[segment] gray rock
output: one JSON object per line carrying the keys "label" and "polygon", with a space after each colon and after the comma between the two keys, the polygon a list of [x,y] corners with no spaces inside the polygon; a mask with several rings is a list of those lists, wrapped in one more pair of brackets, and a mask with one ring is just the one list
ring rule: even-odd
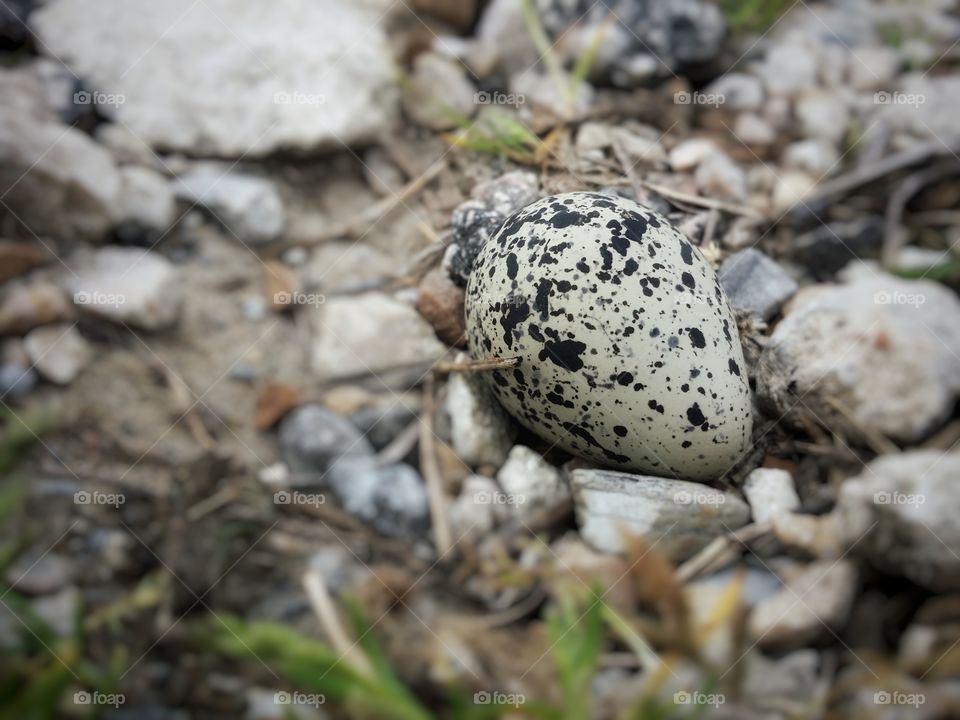
{"label": "gray rock", "polygon": [[497,474],[497,480],[509,499],[513,499],[510,505],[516,515],[523,517],[529,517],[544,509],[556,507],[570,498],[570,490],[557,468],[551,465],[539,454],[525,446],[517,445],[512,448],[505,462]]}
{"label": "gray rock", "polygon": [[748,475],[743,484],[743,493],[750,506],[754,522],[763,523],[778,515],[792,512],[800,507],[800,501],[795,489],[793,478],[790,473],[785,470],[773,468],[757,468]]}
{"label": "gray rock", "polygon": [[31,606],[32,611],[61,638],[70,637],[76,630],[77,614],[82,597],[77,587],[69,586],[54,594],[38,598],[32,601]]}
{"label": "gray rock", "polygon": [[204,208],[235,235],[241,242],[257,245],[271,242],[279,238],[285,228],[286,218],[283,203],[274,183],[265,178],[230,171],[228,167],[217,165],[202,165],[178,177],[173,185],[177,198]]}
{"label": "gray rock", "polygon": [[284,417],[279,428],[279,444],[283,459],[294,473],[301,473],[310,476],[319,476],[326,472],[334,461],[341,456],[371,457],[373,452],[372,446],[350,422],[319,405],[304,405],[293,410]]}
{"label": "gray rock", "polygon": [[751,145],[772,145],[777,138],[777,132],[767,120],[755,113],[747,112],[738,115],[734,126],[734,134],[744,143]]}
{"label": "gray rock", "polygon": [[75,325],[48,325],[32,330],[24,339],[24,347],[33,366],[42,377],[50,382],[60,385],[70,384],[93,358],[92,348],[77,330]]}
{"label": "gray rock", "polygon": [[955,549],[960,547],[960,528],[956,521],[958,478],[960,471],[960,454],[935,451],[917,450],[895,455],[882,456],[869,463],[860,475],[847,480],[841,488],[835,512],[839,532],[844,545],[887,573],[906,578],[936,592],[960,590],[960,562]]}
{"label": "gray rock", "polygon": [[765,94],[762,81],[754,75],[738,72],[731,72],[723,75],[704,89],[705,94],[719,95],[723,97],[722,104],[724,108],[736,111],[750,111],[759,110],[763,105]]}
{"label": "gray rock", "polygon": [[384,535],[392,537],[415,537],[423,535],[429,527],[429,507],[426,487],[419,473],[409,465],[401,464],[378,466],[372,458],[345,456],[336,460],[329,468],[327,478],[344,509],[355,517],[368,523]]}
{"label": "gray rock", "polygon": [[872,46],[857,47],[849,64],[849,81],[851,86],[858,90],[870,91],[888,87],[894,82],[900,65],[900,58],[897,51],[891,47],[878,45]]}
{"label": "gray rock", "polygon": [[792,258],[807,267],[811,274],[818,279],[828,279],[853,260],[873,258],[879,255],[883,234],[883,219],[871,216],[857,220],[834,222],[825,225],[821,224],[814,229],[797,237],[790,248]]}
{"label": "gray rock", "polygon": [[512,421],[497,401],[483,379],[474,375],[458,373],[450,376],[444,408],[449,418],[451,442],[453,449],[464,462],[471,466],[488,465],[499,467],[503,464],[511,448],[516,431]]}
{"label": "gray rock", "polygon": [[6,571],[5,576],[6,581],[13,589],[28,595],[42,595],[51,593],[61,589],[73,580],[76,564],[64,556],[51,552],[45,554],[20,556]]}
{"label": "gray rock", "polygon": [[84,133],[74,128],[61,125],[48,107],[37,78],[28,70],[0,70],[0,90],[5,102],[0,106],[0,190],[5,204],[0,210],[11,222],[26,225],[34,235],[49,235],[73,242],[77,240],[98,241],[104,237],[112,224],[112,212],[120,187],[119,175],[111,154],[96,144]]}
{"label": "gray rock", "polygon": [[502,492],[496,482],[484,476],[478,475],[470,475],[463,480],[460,494],[448,505],[448,513],[454,538],[481,538],[494,529],[499,521],[508,516],[509,507],[506,503],[493,502]]}
{"label": "gray rock", "polygon": [[104,0],[93,5],[82,0],[54,0],[33,14],[32,24],[47,51],[68,60],[71,68],[100,92],[121,95],[124,101],[105,110],[155,147],[210,157],[261,155],[280,149],[308,150],[370,140],[387,127],[397,103],[388,45],[375,9],[337,0],[306,5],[290,0],[266,5],[256,0],[206,0],[202,5],[185,0],[156,3],[145,0]]}
{"label": "gray rock", "polygon": [[[332,297],[311,312],[315,334],[312,350],[311,365],[318,380],[328,380],[361,373],[379,373],[393,366],[422,363],[427,365],[440,357],[447,349],[436,337],[432,328],[412,306],[381,293],[367,293],[361,295]],[[414,371],[413,378],[419,378],[426,369]]]}
{"label": "gray rock", "polygon": [[38,380],[38,375],[34,369],[14,363],[3,363],[0,367],[0,399],[16,399],[25,397],[33,390]]}
{"label": "gray rock", "polygon": [[784,167],[799,170],[819,178],[824,177],[839,165],[840,155],[835,146],[822,138],[811,138],[792,143],[785,148],[782,159]]}
{"label": "gray rock", "polygon": [[412,72],[403,88],[402,103],[404,111],[414,123],[432,130],[448,130],[456,127],[473,116],[477,109],[474,86],[467,76],[464,67],[456,61],[430,51],[419,54],[414,61]]}
{"label": "gray rock", "polygon": [[865,430],[905,442],[920,440],[951,414],[960,386],[960,302],[953,293],[935,282],[903,280],[869,269],[863,275],[842,286],[809,286],[797,294],[786,317],[774,329],[757,369],[757,396],[763,407],[792,422],[799,422],[799,413],[812,413],[823,423],[842,432],[845,437],[861,439]]}
{"label": "gray rock", "polygon": [[80,252],[71,257],[69,263],[74,273],[65,276],[63,281],[78,310],[115,322],[129,325],[146,330],[159,330],[172,326],[179,317],[182,298],[182,289],[177,277],[176,268],[163,256],[146,250],[118,247],[106,247],[93,252]]}
{"label": "gray rock", "polygon": [[404,401],[391,397],[381,405],[362,408],[351,414],[349,420],[367,439],[374,448],[378,450],[382,449],[388,445],[413,422],[417,422],[419,415],[418,408],[415,403]]}
{"label": "gray rock", "polygon": [[771,43],[766,56],[756,69],[756,73],[764,82],[768,95],[773,96],[794,96],[803,90],[817,86],[818,69],[816,40],[804,39],[796,36],[788,41]]}
{"label": "gray rock", "polygon": [[748,630],[754,641],[762,648],[781,648],[802,646],[841,628],[847,620],[857,588],[857,572],[855,566],[847,560],[819,561],[785,574],[785,587],[775,595],[761,602],[753,608],[748,620]]}
{"label": "gray rock", "polygon": [[956,135],[956,119],[960,113],[960,77],[955,74],[936,76],[926,73],[915,72],[901,77],[900,87],[892,91],[880,91],[874,95],[874,102],[879,108],[877,118],[888,122],[894,129],[906,131],[920,138],[935,140],[941,138],[950,139]]}
{"label": "gray rock", "polygon": [[120,168],[120,178],[121,186],[114,212],[116,225],[113,231],[122,242],[130,244],[151,244],[157,241],[170,227],[176,219],[176,204],[174,195],[166,179],[157,172],[142,166],[131,165]]}
{"label": "gray rock", "polygon": [[777,263],[761,251],[754,248],[747,248],[728,257],[721,266],[719,272],[719,280],[732,306],[737,310],[754,314],[764,320],[769,320],[778,312],[782,305],[798,291],[798,285]]}
{"label": "gray rock", "polygon": [[706,196],[733,201],[743,201],[746,197],[746,176],[742,168],[721,151],[716,151],[707,155],[697,166],[695,173],[695,179],[699,188]]}
{"label": "gray rock", "polygon": [[795,112],[800,125],[800,130],[805,137],[822,139],[835,145],[841,142],[846,134],[850,118],[850,112],[845,103],[838,94],[822,90],[812,90],[804,93],[796,100]]}
{"label": "gray rock", "polygon": [[689,558],[718,536],[741,527],[749,521],[749,508],[739,497],[698,483],[610,471],[581,469],[572,472],[572,488],[577,520],[582,537],[597,549],[607,552],[623,551],[623,533],[638,535],[676,563]]}
{"label": "gray rock", "polygon": [[668,161],[673,170],[679,171],[696,169],[707,157],[719,151],[716,143],[708,138],[694,138],[682,141],[672,148],[668,157]]}

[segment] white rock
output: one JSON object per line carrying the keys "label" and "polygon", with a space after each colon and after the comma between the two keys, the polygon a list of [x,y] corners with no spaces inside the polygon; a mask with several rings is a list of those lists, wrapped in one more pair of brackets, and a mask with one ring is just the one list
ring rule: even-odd
{"label": "white rock", "polygon": [[706,138],[695,138],[680,142],[669,151],[668,162],[672,169],[676,171],[693,170],[710,155],[718,150],[716,143]]}
{"label": "white rock", "polygon": [[744,143],[750,145],[771,145],[776,139],[776,132],[767,120],[754,113],[746,112],[738,115],[734,125],[734,134]]}
{"label": "white rock", "polygon": [[748,630],[754,641],[762,647],[784,648],[804,645],[841,628],[848,617],[857,587],[857,574],[855,566],[847,560],[814,562],[785,577],[785,586],[779,593],[755,606],[749,617]]}
{"label": "white rock", "polygon": [[771,200],[774,211],[781,214],[804,201],[802,200],[817,186],[817,179],[804,172],[795,170],[785,170],[779,174],[775,182]]}
{"label": "white rock", "polygon": [[482,538],[496,527],[497,523],[506,516],[509,505],[493,502],[502,492],[495,482],[489,478],[478,475],[470,475],[463,480],[460,494],[449,504],[448,511],[454,538]]}
{"label": "white rock", "polygon": [[475,466],[487,464],[499,467],[503,464],[510,450],[515,432],[513,422],[496,400],[482,379],[468,374],[456,373],[449,378],[445,408],[450,421],[451,443],[458,456],[469,465]]}
{"label": "white rock", "polygon": [[[758,368],[758,398],[795,421],[797,411],[810,412],[849,438],[861,438],[861,427],[906,442],[919,441],[952,413],[960,385],[960,302],[952,292],[935,282],[902,280],[876,271],[867,271],[842,286],[811,286],[801,290],[772,334]],[[802,398],[804,404],[797,409],[797,398]],[[845,409],[837,412],[837,402]]]}
{"label": "white rock", "polygon": [[182,294],[175,267],[161,255],[141,249],[118,247],[107,247],[94,252],[79,253],[70,259],[69,264],[74,273],[66,276],[63,281],[78,310],[92,314],[114,322],[126,324],[146,330],[158,330],[171,326],[179,316]]}
{"label": "white rock", "polygon": [[702,193],[708,196],[733,201],[743,201],[746,197],[746,175],[742,168],[722,152],[717,151],[710,154],[698,164],[695,174],[695,180]]}
{"label": "white rock", "polygon": [[785,470],[772,468],[757,468],[750,473],[744,482],[743,492],[750,506],[754,522],[763,523],[778,515],[794,511],[800,507],[800,501],[795,489],[793,478],[790,473]]}
{"label": "white rock", "polygon": [[894,82],[900,65],[900,59],[896,50],[890,47],[882,46],[855,47],[851,53],[851,59],[849,63],[849,83],[856,90],[870,91],[888,87]]}
{"label": "white rock", "polygon": [[477,109],[477,100],[483,96],[475,96],[475,88],[467,76],[463,65],[434,52],[424,52],[414,60],[413,70],[403,88],[402,103],[405,113],[415,123],[432,130],[445,130],[454,128],[473,116]]}
{"label": "white rock", "polygon": [[716,537],[743,526],[749,519],[749,508],[740,498],[699,483],[601,470],[575,470],[572,474],[572,489],[577,520],[582,537],[597,549],[606,552],[622,552],[625,536],[637,535],[676,562],[689,558]]}
{"label": "white rock", "polygon": [[845,137],[850,120],[849,109],[839,95],[821,90],[804,92],[797,100],[795,108],[796,115],[800,125],[800,130],[806,137],[822,139],[836,145]]}
{"label": "white rock", "polygon": [[516,500],[510,504],[516,514],[526,517],[545,509],[556,507],[570,498],[570,490],[557,469],[544,460],[542,456],[529,448],[521,445],[514,446],[497,475],[497,480],[509,499]]}
{"label": "white rock", "polygon": [[895,455],[882,456],[869,463],[859,476],[849,479],[842,485],[835,512],[838,527],[844,546],[865,557],[875,566],[889,573],[907,578],[924,587],[940,592],[960,590],[960,562],[955,551],[960,544],[960,528],[956,521],[958,498],[957,478],[960,473],[960,454],[935,451],[917,450]]}
{"label": "white rock", "polygon": [[[307,307],[317,333],[312,348],[311,366],[318,380],[328,380],[358,373],[377,373],[397,365],[433,362],[442,355],[446,348],[436,337],[432,329],[412,306],[380,293],[367,293],[355,296],[330,298],[323,304]],[[422,369],[415,377],[422,375]]]}
{"label": "white rock", "polygon": [[369,140],[386,127],[396,103],[389,49],[376,11],[355,3],[333,0],[306,4],[293,0],[264,3],[254,0],[170,0],[159,3],[148,0],[102,0],[94,4],[79,0],[53,0],[32,14],[31,22],[43,50],[62,58],[97,91],[122,96],[123,102],[102,108],[154,146],[208,156],[260,155],[282,148],[310,149]]}
{"label": "white rock", "polygon": [[956,119],[960,114],[960,76],[953,74],[934,76],[919,72],[901,76],[900,88],[889,91],[880,91],[874,94],[874,103],[882,107],[878,117],[889,122],[894,129],[907,131],[919,137],[932,139],[943,138],[948,140],[956,134]]}
{"label": "white rock", "polygon": [[733,72],[723,75],[705,88],[704,93],[723,96],[722,104],[724,108],[736,111],[749,111],[761,109],[764,99],[764,89],[762,81],[754,75],[737,72]]}
{"label": "white rock", "polygon": [[835,146],[831,143],[821,138],[811,138],[792,143],[785,148],[782,159],[783,167],[790,169],[795,169],[817,178],[822,178],[832,171],[836,170],[839,164],[840,155]]}
{"label": "white rock", "polygon": [[131,165],[120,168],[120,189],[114,211],[114,216],[119,232],[145,236],[148,241],[154,241],[170,228],[176,219],[176,204],[174,195],[166,179],[158,173],[146,167]]}
{"label": "white rock", "polygon": [[763,81],[769,94],[775,96],[793,96],[805,89],[816,86],[818,70],[815,49],[795,41],[773,43],[768,51],[767,56],[757,69],[757,73]]}
{"label": "white rock", "polygon": [[0,69],[0,94],[5,100],[0,106],[0,192],[4,204],[0,210],[12,223],[23,223],[36,235],[51,235],[72,242],[78,240],[99,241],[112,226],[112,210],[120,189],[119,175],[111,154],[95,143],[84,132],[59,124],[47,107],[33,75]]}
{"label": "white rock", "polygon": [[286,219],[283,203],[274,183],[268,179],[230,171],[228,167],[216,165],[203,165],[180,176],[173,184],[177,197],[182,200],[202,206],[236,235],[241,242],[255,244],[268,243],[278,238],[284,230]]}
{"label": "white rock", "polygon": [[75,325],[47,325],[32,330],[24,339],[24,345],[33,366],[43,378],[55,384],[66,385],[73,381],[92,359],[93,355],[91,347],[76,329]]}

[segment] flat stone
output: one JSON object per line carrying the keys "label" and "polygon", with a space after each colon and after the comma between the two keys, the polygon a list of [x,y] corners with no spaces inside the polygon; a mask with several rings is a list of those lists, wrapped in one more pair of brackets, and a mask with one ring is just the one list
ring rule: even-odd
{"label": "flat stone", "polygon": [[798,290],[798,285],[777,263],[761,251],[754,248],[747,248],[728,257],[721,266],[718,274],[720,282],[732,306],[736,310],[751,313],[764,320],[770,320],[779,310]]}
{"label": "flat stone", "polygon": [[585,540],[599,550],[606,552],[623,552],[624,533],[639,536],[673,561],[678,562],[689,558],[717,537],[745,525],[749,520],[749,508],[740,498],[699,483],[601,470],[581,470],[572,472],[572,488],[578,525]]}
{"label": "flat stone", "polygon": [[180,151],[198,156],[219,157],[257,156],[283,149],[309,150],[371,140],[388,126],[397,104],[390,50],[376,9],[342,1],[303,4],[295,0],[281,0],[268,4],[252,0],[170,0],[160,3],[143,0],[104,0],[93,5],[83,0],[53,0],[34,12],[30,20],[44,51],[65,59],[74,71],[100,92],[122,96],[124,102],[102,108],[109,116],[125,124],[155,148]]}

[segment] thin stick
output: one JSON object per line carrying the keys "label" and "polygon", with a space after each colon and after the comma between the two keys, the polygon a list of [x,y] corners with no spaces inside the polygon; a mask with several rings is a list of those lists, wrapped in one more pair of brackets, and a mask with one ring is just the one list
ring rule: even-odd
{"label": "thin stick", "polygon": [[441,373],[450,373],[461,372],[465,373],[512,368],[518,366],[520,362],[520,357],[509,357],[505,358],[490,358],[475,360],[470,360],[455,362],[438,362],[433,367],[434,372]]}
{"label": "thin stick", "polygon": [[352,666],[366,674],[372,674],[373,670],[369,660],[356,643],[350,641],[341,623],[334,604],[323,578],[316,569],[310,568],[304,574],[303,583],[312,608],[319,619],[334,648],[346,658]]}
{"label": "thin stick", "polygon": [[420,468],[427,486],[434,541],[438,557],[444,557],[452,546],[452,534],[447,511],[447,501],[443,488],[442,478],[434,447],[433,417],[436,407],[435,384],[433,376],[427,375],[424,391],[424,405],[421,416],[420,449]]}

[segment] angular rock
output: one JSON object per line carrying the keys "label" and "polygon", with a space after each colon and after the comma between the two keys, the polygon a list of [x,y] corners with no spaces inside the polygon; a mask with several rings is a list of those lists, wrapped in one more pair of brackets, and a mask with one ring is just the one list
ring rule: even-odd
{"label": "angular rock", "polygon": [[157,172],[142,166],[131,165],[122,167],[119,172],[121,186],[114,212],[116,225],[114,232],[122,242],[129,244],[153,244],[169,229],[176,219],[176,204],[174,195],[166,179]]}
{"label": "angular rock", "polygon": [[572,472],[572,489],[577,520],[582,537],[594,547],[605,552],[622,552],[624,533],[640,536],[673,561],[679,562],[689,558],[715,538],[744,525],[749,521],[749,508],[740,498],[699,483],[601,470],[581,470]]}
{"label": "angular rock", "polygon": [[315,481],[315,476],[324,474],[336,459],[342,456],[371,457],[374,449],[360,432],[348,421],[318,405],[304,405],[287,414],[280,424],[278,439],[283,459],[293,472],[308,475],[307,482]]}
{"label": "angular rock", "polygon": [[447,130],[457,127],[474,115],[477,109],[474,86],[467,76],[464,67],[456,61],[445,57],[435,52],[424,52],[417,56],[413,65],[413,70],[403,88],[402,103],[404,111],[413,122],[423,127],[434,130]]}
{"label": "angular rock", "polygon": [[761,251],[754,248],[748,248],[732,255],[725,260],[718,272],[719,280],[731,304],[735,310],[751,313],[764,320],[770,320],[779,310],[781,306],[797,292],[798,285],[777,263]]}
{"label": "angular rock", "polygon": [[847,620],[857,588],[857,570],[848,560],[814,562],[787,575],[784,588],[780,592],[755,606],[748,619],[748,630],[754,641],[762,648],[791,648],[808,644],[839,630]]}
{"label": "angular rock", "polygon": [[34,329],[24,339],[24,345],[33,366],[42,377],[50,382],[61,385],[69,384],[93,358],[93,352],[90,346],[76,329],[75,325],[49,325]]}
{"label": "angular rock", "polygon": [[791,512],[800,508],[800,501],[795,489],[793,478],[790,473],[785,470],[773,468],[757,468],[748,475],[743,484],[743,493],[750,506],[753,519],[755,523],[764,523],[776,516]]}
{"label": "angular rock", "polygon": [[509,453],[516,430],[512,420],[498,403],[482,378],[466,373],[454,373],[450,378],[447,387],[447,396],[444,407],[450,422],[451,445],[462,461],[472,466],[486,465],[501,466]]}
{"label": "angular rock", "polygon": [[960,544],[960,529],[956,523],[957,493],[957,478],[960,471],[960,454],[917,450],[895,455],[882,456],[871,462],[859,476],[847,480],[841,488],[835,511],[837,526],[843,545],[885,572],[903,577],[936,592],[960,591],[960,563],[955,550]]}
{"label": "angular rock", "polygon": [[421,363],[428,364],[439,358],[447,348],[436,338],[433,330],[411,306],[380,293],[367,293],[362,295],[331,298],[316,310],[314,317],[317,336],[312,349],[312,369],[320,381],[366,372],[377,373],[392,366]]}
{"label": "angular rock", "polygon": [[544,460],[542,456],[529,448],[518,444],[512,448],[505,462],[497,474],[497,480],[504,492],[516,501],[510,504],[516,514],[526,518],[542,510],[556,507],[570,498],[570,490],[557,469]]}
{"label": "angular rock", "polygon": [[266,4],[253,0],[206,0],[203,4],[180,0],[157,3],[146,0],[104,0],[93,5],[83,0],[53,0],[32,15],[31,23],[49,52],[68,61],[72,69],[100,92],[122,95],[124,102],[106,109],[154,147],[181,151],[200,156],[236,157],[246,153],[260,156],[279,149],[308,150],[370,140],[386,127],[396,103],[389,49],[375,10],[340,1],[304,4],[291,0]]}
{"label": "angular rock", "polygon": [[822,422],[841,431],[846,437],[862,439],[863,431],[883,434],[897,441],[918,441],[944,421],[952,411],[960,386],[960,302],[951,291],[934,282],[903,280],[872,270],[842,286],[811,286],[798,293],[784,319],[776,327],[761,358],[757,373],[757,395],[761,405],[795,423],[801,412],[811,412]]}
{"label": "angular rock", "polygon": [[279,238],[285,228],[286,218],[283,203],[274,183],[268,179],[231,171],[226,167],[206,165],[194,169],[178,177],[173,186],[179,199],[203,207],[232,232],[242,242],[256,245],[268,243]]}
{"label": "angular rock", "polygon": [[78,310],[112,321],[151,331],[167,328],[176,322],[180,311],[182,292],[175,266],[160,254],[133,248],[107,247],[91,253],[79,253],[68,260],[73,273],[64,277],[63,283],[72,295],[74,304]]}

